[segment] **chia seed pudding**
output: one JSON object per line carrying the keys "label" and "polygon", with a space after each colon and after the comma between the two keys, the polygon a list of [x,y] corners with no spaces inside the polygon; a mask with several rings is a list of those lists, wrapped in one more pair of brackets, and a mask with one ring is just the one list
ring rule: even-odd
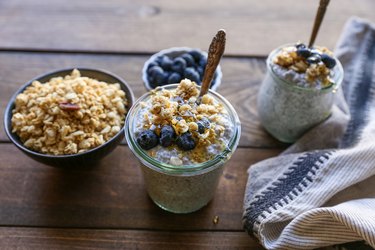
{"label": "chia seed pudding", "polygon": [[199,87],[188,79],[184,79],[180,83],[159,87],[143,96],[135,103],[130,111],[126,123],[126,139],[131,150],[140,161],[147,191],[152,200],[163,209],[176,213],[187,213],[195,211],[206,205],[211,200],[213,196],[223,171],[223,167],[237,147],[240,136],[240,124],[237,114],[228,101],[212,90],[198,101]]}
{"label": "chia seed pudding", "polygon": [[308,130],[319,123],[325,120],[330,115],[334,99],[334,94],[341,83],[343,78],[343,70],[339,61],[332,56],[332,52],[323,47],[307,48],[304,44],[289,45],[283,46],[271,52],[267,60],[267,73],[261,87],[258,97],[258,112],[262,124],[268,132],[280,141],[290,143],[294,142]]}

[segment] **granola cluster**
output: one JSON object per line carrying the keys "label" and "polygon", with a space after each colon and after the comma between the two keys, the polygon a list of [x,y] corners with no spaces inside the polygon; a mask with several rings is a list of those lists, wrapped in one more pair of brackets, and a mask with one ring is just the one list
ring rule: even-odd
{"label": "granola cluster", "polygon": [[[213,144],[220,144],[218,139],[225,133],[225,126],[222,118],[226,111],[222,104],[214,100],[214,98],[208,94],[204,95],[197,103],[199,92],[196,83],[184,78],[180,83],[177,88],[172,90],[162,89],[157,89],[152,92],[151,100],[141,104],[145,107],[149,106],[149,110],[143,116],[142,131],[153,131],[160,139],[163,146],[163,128],[171,126],[175,132],[174,139],[178,144],[170,147],[179,148],[180,152],[185,151],[183,155],[189,155],[190,159],[196,162],[203,162],[208,160],[213,157],[207,151],[207,146]],[[182,162],[178,159],[180,156],[171,158],[172,164],[177,165]],[[191,147],[183,145],[185,139],[190,140],[194,145]],[[150,156],[155,156],[157,148],[149,151]],[[223,145],[217,145],[220,147],[226,147]],[[167,146],[172,145],[167,142]],[[181,141],[181,146],[178,142]]]}
{"label": "granola cluster", "polygon": [[42,153],[57,155],[72,154],[80,153],[96,147],[106,142],[121,130],[127,111],[127,101],[124,90],[123,92],[118,83],[110,84],[86,77],[81,77],[80,72],[75,69],[71,74],[64,77],[57,77],[50,79],[47,83],[42,83],[35,81],[21,93],[16,97],[12,120],[12,132],[17,134],[26,147]]}
{"label": "granola cluster", "polygon": [[283,48],[273,59],[273,63],[278,65],[289,70],[292,70],[300,74],[304,74],[306,80],[310,85],[314,85],[318,81],[322,88],[330,86],[334,82],[331,78],[331,70],[336,64],[335,60],[332,56],[332,52],[324,47],[307,48],[304,44],[298,44],[296,45]]}

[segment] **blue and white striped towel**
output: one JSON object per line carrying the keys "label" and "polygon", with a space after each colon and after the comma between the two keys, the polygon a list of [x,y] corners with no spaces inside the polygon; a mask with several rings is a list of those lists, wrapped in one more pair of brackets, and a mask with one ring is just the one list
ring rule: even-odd
{"label": "blue and white striped towel", "polygon": [[279,156],[257,163],[248,169],[249,176],[245,195],[243,220],[244,226],[250,235],[254,235],[266,249],[310,249],[356,241],[363,241],[367,246],[375,248],[375,25],[353,17],[346,25],[335,52],[344,67],[345,74],[342,88],[338,91],[332,115],[324,122],[311,130]]}

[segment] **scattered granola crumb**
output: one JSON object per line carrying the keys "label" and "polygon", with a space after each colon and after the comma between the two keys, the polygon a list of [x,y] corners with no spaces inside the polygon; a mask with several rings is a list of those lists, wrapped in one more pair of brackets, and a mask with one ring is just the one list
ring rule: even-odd
{"label": "scattered granola crumb", "polygon": [[219,216],[215,215],[213,219],[213,223],[216,224],[220,223],[219,222]]}

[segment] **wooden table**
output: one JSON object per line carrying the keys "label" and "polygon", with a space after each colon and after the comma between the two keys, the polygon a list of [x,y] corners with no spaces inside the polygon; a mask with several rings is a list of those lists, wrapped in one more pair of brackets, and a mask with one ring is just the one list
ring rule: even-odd
{"label": "wooden table", "polygon": [[[227,49],[221,64],[224,76],[219,92],[231,102],[239,114],[243,130],[239,148],[228,163],[213,201],[206,207],[195,213],[184,215],[171,214],[156,207],[147,195],[137,161],[124,143],[102,161],[99,166],[91,170],[60,170],[37,163],[24,155],[10,143],[4,132],[2,122],[0,128],[0,249],[22,248],[45,249],[99,248],[182,249],[234,248],[262,249],[258,243],[244,232],[241,221],[243,196],[247,179],[246,171],[250,165],[280,153],[286,146],[274,140],[262,129],[258,119],[255,105],[257,92],[265,71],[264,59],[268,52],[280,44],[308,39],[318,1],[302,1],[292,0],[276,1],[266,0],[258,1],[242,0],[202,2],[197,0],[185,1],[129,1],[117,0],[103,1],[95,0],[75,1],[53,0],[0,0],[0,110],[1,116],[10,97],[24,82],[40,74],[56,69],[81,66],[106,69],[123,77],[131,86],[137,98],[145,91],[141,79],[141,68],[150,55],[162,49],[175,46],[188,46],[206,50],[212,37],[220,27],[227,30]],[[349,0],[332,0],[317,41],[333,49],[346,19],[353,14],[374,21],[374,0],[358,0],[355,4]],[[219,223],[213,223],[214,216],[219,216]]]}

